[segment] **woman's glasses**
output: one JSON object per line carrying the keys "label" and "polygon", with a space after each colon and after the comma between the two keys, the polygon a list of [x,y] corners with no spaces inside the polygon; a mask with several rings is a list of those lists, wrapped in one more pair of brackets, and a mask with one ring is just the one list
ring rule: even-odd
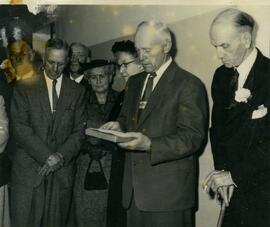
{"label": "woman's glasses", "polygon": [[123,65],[126,69],[128,65],[134,62],[135,62],[135,58],[134,60],[127,62],[125,62],[121,64],[117,64],[117,65],[119,69],[120,69]]}

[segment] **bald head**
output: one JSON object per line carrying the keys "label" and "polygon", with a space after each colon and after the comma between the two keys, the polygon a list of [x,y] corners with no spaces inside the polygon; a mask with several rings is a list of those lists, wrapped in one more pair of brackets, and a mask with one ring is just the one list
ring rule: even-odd
{"label": "bald head", "polygon": [[135,46],[137,50],[139,59],[141,62],[145,71],[149,73],[157,71],[160,67],[162,65],[168,60],[169,56],[169,52],[171,48],[172,44],[170,31],[168,27],[164,23],[160,22],[152,21],[144,21],[138,25],[135,36]]}
{"label": "bald head", "polygon": [[155,21],[151,20],[153,21],[144,21],[140,23],[137,27],[136,33],[137,33],[141,30],[146,30],[147,32],[147,36],[155,36],[159,38],[163,41],[169,40],[167,41],[171,42],[171,36],[170,31],[166,24],[162,23],[164,22]]}
{"label": "bald head", "polygon": [[246,13],[236,9],[227,9],[216,16],[211,25],[210,30],[210,35],[211,43],[216,49],[218,58],[220,58],[223,63],[226,67],[236,67],[240,65],[249,55],[252,51],[254,47],[254,36],[253,34],[255,25],[255,21],[251,16]]}
{"label": "bald head", "polygon": [[229,25],[234,27],[240,31],[248,31],[251,33],[253,33],[255,25],[255,21],[254,21],[253,17],[246,13],[237,9],[235,9],[231,8],[223,11],[216,16],[211,25],[211,28],[215,26],[222,25]]}

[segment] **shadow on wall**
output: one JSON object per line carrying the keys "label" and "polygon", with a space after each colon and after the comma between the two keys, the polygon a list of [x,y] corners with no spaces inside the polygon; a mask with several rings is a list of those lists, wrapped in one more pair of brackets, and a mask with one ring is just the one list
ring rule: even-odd
{"label": "shadow on wall", "polygon": [[171,32],[172,43],[172,47],[170,51],[171,56],[173,59],[174,61],[177,54],[178,50],[177,47],[176,36],[175,35],[171,30],[170,34]]}

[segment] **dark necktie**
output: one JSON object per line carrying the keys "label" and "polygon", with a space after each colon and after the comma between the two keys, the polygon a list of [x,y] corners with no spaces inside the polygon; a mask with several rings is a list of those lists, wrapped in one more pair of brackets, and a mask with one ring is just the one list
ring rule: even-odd
{"label": "dark necktie", "polygon": [[138,113],[138,121],[140,117],[141,116],[141,112],[144,110],[151,95],[153,89],[153,85],[154,79],[157,75],[155,72],[151,72],[153,73],[150,73],[147,81],[143,95],[141,99]]}
{"label": "dark necktie", "polygon": [[231,97],[229,105],[226,109],[230,109],[234,107],[236,103],[235,100],[235,92],[237,91],[238,87],[238,82],[239,74],[236,68],[235,68],[230,82],[229,89],[230,89],[229,92]]}
{"label": "dark necktie", "polygon": [[58,97],[56,89],[56,85],[57,81],[55,78],[52,83],[53,87],[52,85],[52,103],[53,115],[56,111],[57,101],[58,101]]}
{"label": "dark necktie", "polygon": [[144,93],[141,100],[144,101],[146,101],[147,102],[152,92],[153,88],[153,81],[157,74],[154,72],[150,74],[148,78],[147,83],[145,88]]}
{"label": "dark necktie", "polygon": [[238,82],[239,74],[237,70],[238,69],[234,69],[234,72],[230,83],[230,87],[233,94],[233,97],[235,92],[238,88]]}

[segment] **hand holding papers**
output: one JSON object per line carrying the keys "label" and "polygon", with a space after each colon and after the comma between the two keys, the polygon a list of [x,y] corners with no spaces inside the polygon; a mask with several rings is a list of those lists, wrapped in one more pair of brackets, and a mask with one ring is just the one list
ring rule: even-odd
{"label": "hand holding papers", "polygon": [[134,139],[134,138],[129,136],[122,132],[113,130],[102,129],[92,128],[87,128],[85,132],[86,135],[91,136],[105,140],[110,141],[116,143],[121,143],[130,141]]}

